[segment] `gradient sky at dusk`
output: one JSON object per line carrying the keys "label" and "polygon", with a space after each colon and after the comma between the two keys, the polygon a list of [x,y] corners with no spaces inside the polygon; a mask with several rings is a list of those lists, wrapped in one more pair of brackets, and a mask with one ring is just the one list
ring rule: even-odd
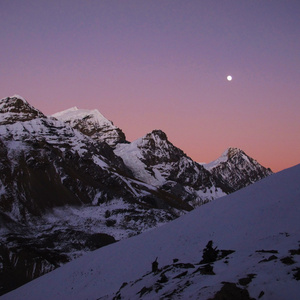
{"label": "gradient sky at dusk", "polygon": [[[227,147],[238,147],[267,167],[277,171],[300,163],[300,0],[261,0],[211,1],[143,0],[98,1],[94,0],[0,0],[0,98],[18,94],[24,97],[28,102],[48,115],[75,106],[79,108],[96,109],[122,129],[130,141],[143,136],[154,129],[161,129],[166,132],[170,141],[198,162],[209,162],[219,157]],[[234,79],[230,83],[225,77],[230,74]]]}

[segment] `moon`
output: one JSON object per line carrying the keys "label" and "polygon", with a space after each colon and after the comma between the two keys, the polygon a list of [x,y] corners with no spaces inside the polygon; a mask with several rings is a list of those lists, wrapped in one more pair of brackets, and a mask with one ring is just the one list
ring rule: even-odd
{"label": "moon", "polygon": [[228,75],[227,78],[228,81],[232,81],[232,79],[233,79],[231,75]]}

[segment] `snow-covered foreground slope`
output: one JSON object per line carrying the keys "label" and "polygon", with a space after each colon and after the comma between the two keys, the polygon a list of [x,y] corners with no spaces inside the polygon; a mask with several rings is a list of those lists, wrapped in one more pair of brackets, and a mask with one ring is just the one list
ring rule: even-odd
{"label": "snow-covered foreground slope", "polygon": [[[2,299],[113,299],[117,292],[121,299],[157,299],[206,299],[213,298],[217,291],[231,289],[236,292],[247,289],[252,299],[299,299],[300,289],[299,277],[300,269],[300,224],[299,220],[300,210],[300,164],[294,167],[273,175],[235,193],[209,203],[159,228],[132,238],[113,244],[90,253],[47,274],[8,294],[4,295]],[[204,249],[210,239],[221,250],[231,250],[235,251],[223,258],[211,263],[209,268],[200,263]],[[159,269],[156,273],[151,273],[151,263],[158,257]],[[244,299],[250,299],[244,290]]]}

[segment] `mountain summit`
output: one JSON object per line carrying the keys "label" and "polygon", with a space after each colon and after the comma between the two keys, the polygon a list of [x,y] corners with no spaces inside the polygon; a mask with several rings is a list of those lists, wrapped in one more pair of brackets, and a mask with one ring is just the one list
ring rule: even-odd
{"label": "mountain summit", "polygon": [[17,121],[26,121],[31,120],[37,118],[45,118],[46,116],[41,112],[29,104],[25,99],[18,95],[13,95],[15,96],[5,98],[0,101],[0,125],[7,124],[11,124],[16,122]]}
{"label": "mountain summit", "polygon": [[226,183],[226,185],[234,191],[236,191],[274,173],[268,168],[266,168],[261,165],[254,159],[248,156],[245,152],[240,149],[236,148],[228,148],[218,159],[208,164],[204,164],[203,166],[216,177],[222,179],[222,181]]}
{"label": "mountain summit", "polygon": [[78,109],[77,107],[73,107],[64,111],[53,114],[52,116],[68,124],[74,128],[78,130],[84,134],[93,138],[93,139],[106,142],[109,146],[114,146],[118,143],[126,142],[126,138],[125,135],[120,128],[116,127],[112,122],[107,119],[97,110]]}

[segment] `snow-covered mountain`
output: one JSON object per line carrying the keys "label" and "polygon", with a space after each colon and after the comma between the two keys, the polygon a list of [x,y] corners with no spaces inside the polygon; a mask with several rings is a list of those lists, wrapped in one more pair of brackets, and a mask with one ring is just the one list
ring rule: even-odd
{"label": "snow-covered mountain", "polygon": [[242,188],[260,180],[274,173],[268,168],[266,168],[261,165],[255,160],[247,155],[244,151],[236,148],[228,148],[218,159],[208,164],[202,165],[217,178],[221,179],[230,188],[234,191],[238,190]]}
{"label": "snow-covered mountain", "polygon": [[[36,110],[32,113],[27,114],[34,117],[19,121],[14,114],[15,123],[5,114],[4,121],[0,110],[1,124],[0,128],[1,166],[2,174],[1,178],[2,188],[0,205],[2,209],[10,218],[16,221],[23,221],[31,215],[39,216],[48,208],[65,205],[96,204],[116,199],[121,199],[132,203],[141,202],[145,197],[148,207],[152,196],[157,203],[153,206],[166,206],[166,201],[160,204],[157,189],[133,179],[131,173],[120,158],[114,154],[111,148],[102,142],[96,141],[90,138],[60,121],[34,114]],[[21,107],[20,99],[10,99],[12,108],[15,104]],[[23,102],[24,109],[28,109],[27,103]]]}
{"label": "snow-covered mountain", "polygon": [[0,278],[5,284],[0,293],[4,292],[48,271],[83,253],[119,239],[131,236],[174,219],[192,208],[175,196],[133,178],[132,173],[106,143],[91,138],[61,121],[46,116],[31,106],[23,98],[11,97],[0,101],[0,231]]}
{"label": "snow-covered mountain", "polygon": [[181,150],[168,141],[166,134],[160,130],[155,130],[139,139],[129,144],[118,144],[114,151],[116,155],[121,157],[126,165],[133,173],[135,177],[147,183],[161,188],[171,193],[176,195],[195,207],[226,194],[226,192],[230,192],[221,180],[217,179],[202,166],[195,162],[190,158]]}
{"label": "snow-covered mountain", "polygon": [[114,146],[118,143],[123,143],[127,141],[125,135],[120,128],[116,127],[112,122],[107,119],[97,110],[78,109],[77,107],[73,107],[64,111],[53,114],[52,116],[68,124],[74,128],[80,131],[84,134],[93,138],[97,140],[103,141],[110,145],[110,146]]}
{"label": "snow-covered mountain", "polygon": [[203,166],[195,162],[190,158],[181,150],[168,141],[166,134],[160,130],[155,130],[141,138],[131,143],[125,141],[125,136],[121,130],[115,126],[96,110],[89,110],[77,109],[76,107],[54,114],[53,116],[66,122],[83,133],[94,138],[92,139],[108,142],[114,149],[115,154],[121,157],[127,166],[133,173],[136,178],[146,183],[160,188],[177,196],[194,207],[198,206],[207,202],[235,191],[272,174],[271,170],[265,168],[253,159],[248,156],[241,150],[234,148],[227,149],[223,155],[214,162]]}
{"label": "snow-covered mountain", "polygon": [[[65,265],[3,296],[3,299],[65,299],[185,299],[285,299],[298,300],[300,291],[299,283],[300,277],[300,191],[299,187],[300,177],[300,164],[294,167],[268,177],[241,190],[202,206],[183,216],[159,228],[99,249]],[[152,271],[153,262],[157,259],[159,269]]]}
{"label": "snow-covered mountain", "polygon": [[[52,270],[86,252],[149,230],[175,219],[197,206],[235,190],[232,182],[227,183],[227,178],[235,168],[231,167],[224,178],[206,169],[192,160],[170,142],[162,131],[156,130],[142,138],[131,143],[125,142],[125,135],[116,127],[96,110],[83,110],[75,108],[48,117],[18,95],[0,100],[0,284],[0,295],[28,281]],[[241,171],[239,176],[249,176]],[[243,165],[240,161],[236,160],[237,164]]]}

